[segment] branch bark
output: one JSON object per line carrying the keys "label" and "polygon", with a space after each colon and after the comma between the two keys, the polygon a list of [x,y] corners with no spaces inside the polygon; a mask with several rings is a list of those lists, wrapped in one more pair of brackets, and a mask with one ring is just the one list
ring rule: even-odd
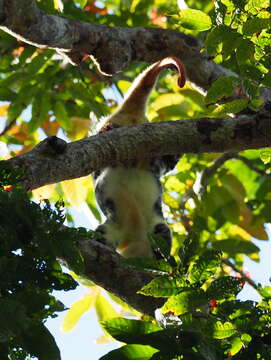
{"label": "branch bark", "polygon": [[242,150],[262,148],[271,146],[271,122],[270,103],[263,110],[252,115],[241,115],[235,118],[221,119],[198,119],[157,123],[151,123],[135,126],[119,128],[84,139],[63,145],[64,141],[56,138],[49,138],[38,145],[31,151],[8,160],[16,167],[24,169],[26,174],[22,185],[27,189],[31,190],[47,184],[55,183],[63,180],[81,177],[107,166],[119,164],[135,158],[147,158],[170,154],[217,152],[238,152]]}
{"label": "branch bark", "polygon": [[149,297],[138,294],[135,293],[154,278],[149,275],[138,271],[130,267],[120,264],[121,256],[107,247],[93,240],[85,241],[80,244],[80,250],[85,261],[86,266],[84,275],[105,289],[117,296],[140,312],[154,316],[155,309],[161,307],[166,299]]}
{"label": "branch bark", "polygon": [[149,28],[137,27],[133,28],[123,27],[114,27],[89,23],[81,21],[77,21],[45,13],[38,8],[35,0],[0,0],[0,29],[25,42],[40,48],[51,48],[56,50],[67,57],[72,64],[78,65],[86,55],[92,56],[96,61],[101,71],[105,73],[112,74],[124,70],[131,62],[140,61],[152,63],[166,56],[176,56],[182,59],[186,67],[188,78],[199,87],[203,89],[208,89],[213,81],[222,76],[235,75],[231,71],[214,63],[206,53],[199,52],[203,44],[195,37],[171,30],[156,28]]}

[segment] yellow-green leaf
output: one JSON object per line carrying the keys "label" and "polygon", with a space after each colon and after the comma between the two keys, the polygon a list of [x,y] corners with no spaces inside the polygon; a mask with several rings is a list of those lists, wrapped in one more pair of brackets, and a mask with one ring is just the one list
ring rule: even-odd
{"label": "yellow-green leaf", "polygon": [[238,99],[227,103],[223,104],[220,105],[213,110],[209,115],[211,117],[216,117],[225,115],[231,113],[237,113],[241,111],[247,107],[248,101],[249,100],[243,99]]}
{"label": "yellow-green leaf", "polygon": [[119,315],[115,309],[111,304],[109,300],[108,300],[101,294],[99,294],[96,299],[95,306],[96,311],[98,319],[102,321],[112,318],[117,317],[119,317]]}
{"label": "yellow-green leaf", "polygon": [[212,334],[213,338],[218,339],[224,339],[230,337],[236,333],[237,331],[235,325],[229,322],[222,323],[221,321],[217,321],[213,326],[212,330]]}
{"label": "yellow-green leaf", "polygon": [[209,16],[205,13],[199,10],[191,9],[184,9],[186,10],[182,10],[179,14],[179,22],[182,26],[183,27],[192,30],[200,31],[204,31],[210,29],[212,25],[212,22],[210,16]]}
{"label": "yellow-green leaf", "polygon": [[95,291],[91,292],[91,294],[87,294],[81,299],[75,302],[70,308],[67,312],[62,324],[62,331],[67,332],[74,328],[81,316],[86,312],[92,307],[93,307],[96,299],[97,294],[95,289]]}
{"label": "yellow-green leaf", "polygon": [[85,177],[83,177],[71,180],[66,180],[61,182],[61,185],[64,193],[67,199],[70,203],[72,206],[79,207],[86,199],[89,191],[92,186],[91,180],[89,176]]}
{"label": "yellow-green leaf", "polygon": [[50,199],[53,195],[55,188],[55,184],[49,184],[36,189],[32,191],[32,194],[35,200],[36,199],[38,201],[46,199]]}
{"label": "yellow-green leaf", "polygon": [[179,209],[179,204],[177,200],[172,197],[172,196],[167,193],[164,193],[163,196],[163,200],[166,205],[173,209]]}
{"label": "yellow-green leaf", "polygon": [[230,340],[231,346],[228,352],[228,356],[233,356],[239,352],[242,348],[243,347],[243,343],[240,337],[235,337],[231,339]]}
{"label": "yellow-green leaf", "polygon": [[62,0],[53,0],[54,2],[54,7],[55,9],[60,11],[62,12],[64,7],[63,4]]}

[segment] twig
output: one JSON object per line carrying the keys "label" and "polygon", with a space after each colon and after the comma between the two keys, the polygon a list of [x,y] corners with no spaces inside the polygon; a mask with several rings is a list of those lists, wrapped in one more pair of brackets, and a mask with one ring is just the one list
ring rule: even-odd
{"label": "twig", "polygon": [[232,156],[234,157],[232,158],[237,159],[241,161],[247,165],[250,169],[254,171],[260,175],[268,178],[271,179],[271,174],[267,174],[265,171],[260,169],[253,164],[250,160],[243,156],[238,154],[236,154]]}
{"label": "twig", "polygon": [[223,261],[225,265],[227,265],[231,267],[235,272],[240,274],[243,280],[245,281],[252,287],[257,291],[258,291],[258,285],[250,278],[241,270],[236,267],[229,259],[224,259]]}
{"label": "twig", "polygon": [[6,134],[6,132],[10,130],[13,126],[14,125],[15,125],[17,118],[14,119],[7,124],[0,134],[0,137]]}
{"label": "twig", "polygon": [[199,181],[199,185],[198,190],[196,193],[199,197],[200,196],[205,192],[207,185],[208,179],[213,176],[214,176],[219,167],[221,167],[224,163],[230,159],[235,158],[236,154],[231,152],[227,152],[216,159],[211,166],[205,168],[205,170],[201,173],[201,177]]}

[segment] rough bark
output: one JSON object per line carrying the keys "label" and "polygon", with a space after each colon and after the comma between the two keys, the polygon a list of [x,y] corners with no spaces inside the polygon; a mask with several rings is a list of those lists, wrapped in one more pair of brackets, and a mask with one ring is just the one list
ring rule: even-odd
{"label": "rough bark", "polygon": [[153,278],[150,275],[140,272],[130,267],[120,264],[121,256],[107,247],[93,240],[91,240],[82,242],[80,249],[84,258],[86,266],[85,272],[85,276],[104,288],[117,296],[139,311],[149,315],[154,316],[155,309],[161,307],[165,300],[160,298],[153,298],[137,294],[135,293]]}
{"label": "rough bark", "polygon": [[106,166],[121,163],[131,159],[158,156],[168,154],[197,153],[214,152],[236,152],[247,149],[256,149],[271,146],[271,119],[270,108],[268,104],[262,111],[248,115],[241,115],[235,118],[219,119],[198,119],[157,123],[149,123],[141,125],[116,129],[94,136],[67,144],[62,140],[55,138],[49,138],[35,147],[32,151],[8,160],[17,167],[25,169],[26,174],[23,183],[24,187],[31,190],[47,184],[55,183],[63,180],[81,177]]}
{"label": "rough bark", "polygon": [[152,63],[166,56],[176,56],[182,59],[185,65],[189,79],[199,87],[203,89],[208,89],[213,81],[222,76],[233,75],[231,71],[216,64],[204,53],[199,52],[203,44],[195,37],[171,30],[156,28],[142,28],[114,27],[77,21],[44,13],[37,6],[35,0],[0,0],[0,28],[19,39],[40,48],[52,48],[63,54],[74,64],[79,64],[86,55],[92,56],[98,64],[101,71],[110,74],[122,71],[132,62],[141,61]]}

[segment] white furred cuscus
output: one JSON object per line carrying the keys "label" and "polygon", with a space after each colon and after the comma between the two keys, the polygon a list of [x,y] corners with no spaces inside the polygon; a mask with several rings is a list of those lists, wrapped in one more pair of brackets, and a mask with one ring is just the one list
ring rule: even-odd
{"label": "white furred cuscus", "polygon": [[[178,159],[176,155],[167,155],[153,158],[135,159],[127,163],[105,168],[94,173],[95,189],[96,198],[100,208],[106,217],[106,221],[96,229],[101,234],[101,241],[117,250],[123,257],[158,257],[159,255],[154,253],[149,241],[149,235],[158,235],[165,238],[170,246],[171,240],[170,231],[163,217],[161,205],[162,200],[162,189],[160,181],[160,177],[174,167]],[[178,72],[178,83],[180,87],[184,86],[186,77],[183,63],[176,57],[167,57],[153,64],[143,71],[134,81],[118,109],[111,115],[101,121],[96,129],[96,133],[108,131],[121,126],[131,126],[148,122],[146,114],[146,107],[149,95],[155,84],[159,74],[163,69],[170,68]]]}

